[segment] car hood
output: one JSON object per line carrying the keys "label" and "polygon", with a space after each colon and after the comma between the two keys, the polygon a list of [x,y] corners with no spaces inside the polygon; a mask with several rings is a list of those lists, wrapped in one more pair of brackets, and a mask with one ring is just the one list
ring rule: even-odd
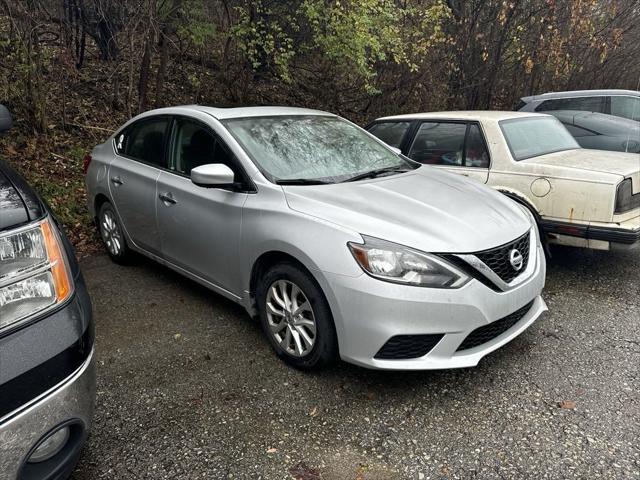
{"label": "car hood", "polygon": [[629,153],[599,150],[583,149],[575,149],[566,151],[557,152],[528,159],[522,161],[530,164],[556,166],[616,175],[627,178],[632,178],[634,192],[640,190],[640,156],[635,153]]}
{"label": "car hood", "polygon": [[288,204],[292,209],[342,226],[358,233],[391,241],[425,251],[441,253],[468,253],[492,248],[509,242],[525,233],[531,226],[530,221],[516,203],[499,193],[477,182],[426,166],[411,172],[369,180],[318,186],[289,186],[283,187]]}

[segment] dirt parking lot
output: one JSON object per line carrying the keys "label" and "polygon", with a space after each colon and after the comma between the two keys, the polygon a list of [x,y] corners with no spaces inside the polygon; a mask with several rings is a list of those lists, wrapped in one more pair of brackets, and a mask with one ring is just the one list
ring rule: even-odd
{"label": "dirt parking lot", "polygon": [[322,373],[306,374],[287,367],[273,355],[257,324],[241,308],[170,271],[143,259],[131,267],[114,266],[104,254],[86,259],[81,263],[93,298],[97,335],[98,392],[94,431],[73,479],[221,479],[232,478],[329,480],[358,479],[545,478],[631,479],[640,477],[640,254],[556,249],[550,262],[545,296],[551,312],[513,342],[485,358],[476,369],[412,373],[375,372],[341,363]]}

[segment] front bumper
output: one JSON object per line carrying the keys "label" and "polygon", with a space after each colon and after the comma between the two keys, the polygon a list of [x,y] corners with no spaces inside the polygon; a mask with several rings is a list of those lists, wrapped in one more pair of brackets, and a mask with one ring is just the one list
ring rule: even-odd
{"label": "front bumper", "polygon": [[[417,370],[474,367],[484,356],[512,340],[534,322],[547,308],[541,294],[545,282],[546,266],[542,249],[538,244],[535,259],[535,267],[529,278],[508,291],[497,292],[474,279],[461,288],[451,290],[404,286],[381,281],[365,274],[355,277],[324,273],[321,282],[330,304],[337,330],[341,359],[369,368],[393,370]],[[416,358],[396,360],[375,358],[380,349],[394,336],[405,335],[445,334],[426,355]],[[528,304],[532,304],[521,318],[504,332],[473,348],[457,351],[466,337],[476,329],[507,317]]]}
{"label": "front bumper", "polygon": [[[95,367],[92,350],[89,356],[76,372],[46,393],[0,423],[0,479],[10,479],[29,480],[33,479],[60,480],[68,478],[78,459],[92,423],[95,393]],[[36,445],[46,434],[62,424],[73,425],[73,432],[62,451],[49,460],[40,464],[26,464],[26,459]]]}

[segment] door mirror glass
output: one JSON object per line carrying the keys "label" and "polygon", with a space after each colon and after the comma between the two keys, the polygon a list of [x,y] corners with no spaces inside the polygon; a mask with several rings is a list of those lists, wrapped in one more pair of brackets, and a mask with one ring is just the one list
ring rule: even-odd
{"label": "door mirror glass", "polygon": [[0,132],[6,131],[12,128],[13,124],[13,120],[11,115],[8,109],[4,105],[0,104]]}
{"label": "door mirror glass", "polygon": [[191,169],[190,176],[192,182],[198,186],[214,188],[215,187],[228,187],[234,185],[234,172],[226,165],[218,163],[214,164],[205,164]]}

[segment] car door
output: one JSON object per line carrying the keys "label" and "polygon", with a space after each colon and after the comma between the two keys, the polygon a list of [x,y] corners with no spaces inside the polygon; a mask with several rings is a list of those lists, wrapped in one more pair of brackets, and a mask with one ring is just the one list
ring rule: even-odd
{"label": "car door", "polygon": [[247,185],[248,179],[229,150],[207,125],[189,117],[176,117],[173,123],[169,152],[169,170],[161,173],[158,179],[156,196],[158,225],[160,231],[162,255],[166,261],[234,295],[241,295],[240,280],[237,269],[241,229],[242,209],[248,194],[246,190],[199,187],[190,181],[190,170],[200,165],[215,163],[224,163],[234,171],[236,182]]}
{"label": "car door", "polygon": [[129,126],[115,137],[115,156],[109,167],[109,190],[119,216],[128,235],[136,246],[157,255],[160,253],[160,240],[158,234],[156,219],[156,182],[162,168],[166,167],[165,146],[170,118],[165,116],[156,116],[142,119]]}
{"label": "car door", "polygon": [[489,152],[479,122],[428,120],[421,123],[415,135],[408,151],[408,156],[414,160],[426,164],[474,179],[483,183],[487,183],[490,164]]}

